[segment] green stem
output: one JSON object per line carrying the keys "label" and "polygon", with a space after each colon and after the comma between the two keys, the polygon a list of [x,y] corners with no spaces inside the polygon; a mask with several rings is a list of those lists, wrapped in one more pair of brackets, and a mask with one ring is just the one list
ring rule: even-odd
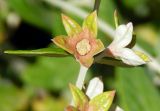
{"label": "green stem", "polygon": [[93,10],[94,12],[96,9],[97,13],[98,15],[98,13],[101,0],[95,0],[95,2]]}

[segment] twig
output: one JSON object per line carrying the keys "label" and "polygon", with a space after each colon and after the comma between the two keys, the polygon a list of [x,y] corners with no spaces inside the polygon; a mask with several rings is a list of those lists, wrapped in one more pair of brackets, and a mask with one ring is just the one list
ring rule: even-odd
{"label": "twig", "polygon": [[[77,7],[76,7],[73,5],[65,1],[59,0],[44,0],[47,2],[56,7],[58,7],[69,12],[74,14],[81,18],[85,18],[88,14],[88,13]],[[110,38],[112,38],[113,40],[114,36],[114,29],[109,25],[105,22],[99,19],[98,21],[99,25],[99,29],[106,34],[110,36]],[[148,66],[149,67],[153,70],[159,73],[160,75],[160,63],[157,62],[155,58],[151,56],[148,52],[141,48],[140,46],[136,45],[136,47],[134,48],[139,49],[144,52],[148,55],[149,55],[152,61],[153,62],[151,62],[147,64]]]}
{"label": "twig", "polygon": [[95,0],[95,2],[93,10],[94,12],[96,9],[97,13],[98,15],[98,13],[101,0]]}

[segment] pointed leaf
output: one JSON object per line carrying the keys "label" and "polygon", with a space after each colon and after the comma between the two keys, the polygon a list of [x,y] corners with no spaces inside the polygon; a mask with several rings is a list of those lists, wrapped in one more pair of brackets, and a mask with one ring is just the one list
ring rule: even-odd
{"label": "pointed leaf", "polygon": [[92,79],[89,83],[86,93],[87,96],[91,99],[98,95],[102,93],[103,91],[104,86],[102,81],[97,77],[96,77]]}
{"label": "pointed leaf", "polygon": [[70,85],[70,89],[72,93],[74,103],[75,107],[79,109],[83,109],[86,104],[88,103],[88,99],[84,93],[78,88],[75,86],[71,84]]}
{"label": "pointed leaf", "polygon": [[108,111],[108,110],[110,107],[112,103],[115,93],[115,91],[107,91],[109,92],[105,92],[93,98],[89,103],[89,109],[91,109],[93,111]]}
{"label": "pointed leaf", "polygon": [[54,48],[48,47],[50,48],[45,48],[33,50],[7,50],[3,53],[8,54],[20,55],[27,56],[45,56],[58,57],[56,56],[60,57],[58,56],[64,57],[65,56],[69,56],[69,54],[62,49],[60,48]]}
{"label": "pointed leaf", "polygon": [[75,21],[69,17],[63,14],[62,15],[62,20],[66,31],[68,35],[68,36],[72,36],[81,32],[82,30],[80,25]]}
{"label": "pointed leaf", "polygon": [[78,109],[76,109],[76,108],[72,106],[68,106],[65,110],[66,111],[78,111]]}
{"label": "pointed leaf", "polygon": [[83,24],[83,29],[89,29],[95,38],[96,36],[97,38],[97,12],[95,11],[93,12],[88,16],[87,17],[84,21]]}
{"label": "pointed leaf", "polygon": [[116,29],[119,25],[118,13],[116,9],[114,12],[114,17]]}
{"label": "pointed leaf", "polygon": [[105,48],[101,40],[99,39],[96,40],[97,47],[94,53],[94,55],[95,55],[99,53],[105,49]]}
{"label": "pointed leaf", "polygon": [[62,35],[60,36],[54,37],[52,40],[56,45],[68,52],[72,54],[73,53],[72,50],[71,51],[68,47],[67,41],[67,37]]}

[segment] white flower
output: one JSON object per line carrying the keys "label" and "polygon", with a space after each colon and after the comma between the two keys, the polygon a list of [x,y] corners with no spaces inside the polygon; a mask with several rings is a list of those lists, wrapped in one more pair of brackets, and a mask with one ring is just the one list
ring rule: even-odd
{"label": "white flower", "polygon": [[149,61],[149,58],[147,56],[140,52],[137,52],[129,48],[126,47],[132,42],[133,26],[131,22],[126,25],[121,25],[116,28],[115,33],[115,37],[112,43],[108,46],[106,52],[107,50],[107,56],[116,58],[117,59],[121,60],[126,64],[134,66],[140,65],[144,64]]}
{"label": "white flower", "polygon": [[86,93],[87,96],[91,99],[100,94],[103,93],[104,86],[102,81],[97,77],[93,78],[92,80],[90,80]]}
{"label": "white flower", "polygon": [[115,31],[115,36],[113,41],[109,46],[109,47],[113,47],[113,46],[117,48],[122,48],[126,46],[130,43],[132,39],[133,27],[132,23],[131,22],[126,25],[122,25],[118,26],[116,30]]}
{"label": "white flower", "polygon": [[117,106],[115,111],[125,111],[122,109],[118,106]]}

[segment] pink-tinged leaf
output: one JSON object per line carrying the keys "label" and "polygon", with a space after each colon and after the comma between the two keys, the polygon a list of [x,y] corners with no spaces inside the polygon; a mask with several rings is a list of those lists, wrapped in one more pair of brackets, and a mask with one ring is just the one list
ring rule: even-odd
{"label": "pink-tinged leaf", "polygon": [[73,52],[74,51],[70,50],[67,44],[66,38],[67,40],[66,36],[61,35],[61,36],[54,37],[52,40],[56,45],[68,52],[72,54]]}
{"label": "pink-tinged leaf", "polygon": [[78,111],[78,109],[76,109],[76,108],[72,106],[68,106],[65,110],[66,111]]}
{"label": "pink-tinged leaf", "polygon": [[126,25],[121,25],[117,27],[119,28],[116,28],[115,33],[115,37],[113,41],[110,46],[112,47],[116,47],[121,48],[126,47],[129,43],[130,45],[130,43],[132,40],[133,26],[131,22]]}
{"label": "pink-tinged leaf", "polygon": [[102,81],[97,77],[96,77],[92,79],[89,83],[86,93],[87,96],[91,99],[98,95],[102,93],[103,91],[104,86]]}
{"label": "pink-tinged leaf", "polygon": [[75,86],[71,84],[70,85],[70,89],[73,97],[74,105],[76,108],[80,110],[80,109],[84,109],[85,105],[88,103],[88,99],[84,93],[78,88]]}
{"label": "pink-tinged leaf", "polygon": [[80,64],[88,68],[93,64],[94,58],[92,57],[82,57],[80,58],[79,58],[78,62],[79,60]]}
{"label": "pink-tinged leaf", "polygon": [[69,17],[63,14],[62,15],[62,20],[66,31],[69,37],[70,36],[74,36],[75,34],[79,34],[82,30],[80,25],[75,21]]}
{"label": "pink-tinged leaf", "polygon": [[89,111],[108,111],[108,110],[110,107],[113,101],[114,95],[115,95],[115,91],[107,91],[109,92],[105,92],[93,98],[89,103]]}
{"label": "pink-tinged leaf", "polygon": [[94,52],[94,56],[95,55],[103,51],[105,48],[101,40],[99,39],[97,39],[96,42],[97,47]]}
{"label": "pink-tinged leaf", "polygon": [[87,17],[84,21],[83,24],[83,29],[87,29],[85,28],[89,29],[89,31],[94,35],[92,36],[97,37],[97,12],[95,11],[93,12],[89,15]]}

